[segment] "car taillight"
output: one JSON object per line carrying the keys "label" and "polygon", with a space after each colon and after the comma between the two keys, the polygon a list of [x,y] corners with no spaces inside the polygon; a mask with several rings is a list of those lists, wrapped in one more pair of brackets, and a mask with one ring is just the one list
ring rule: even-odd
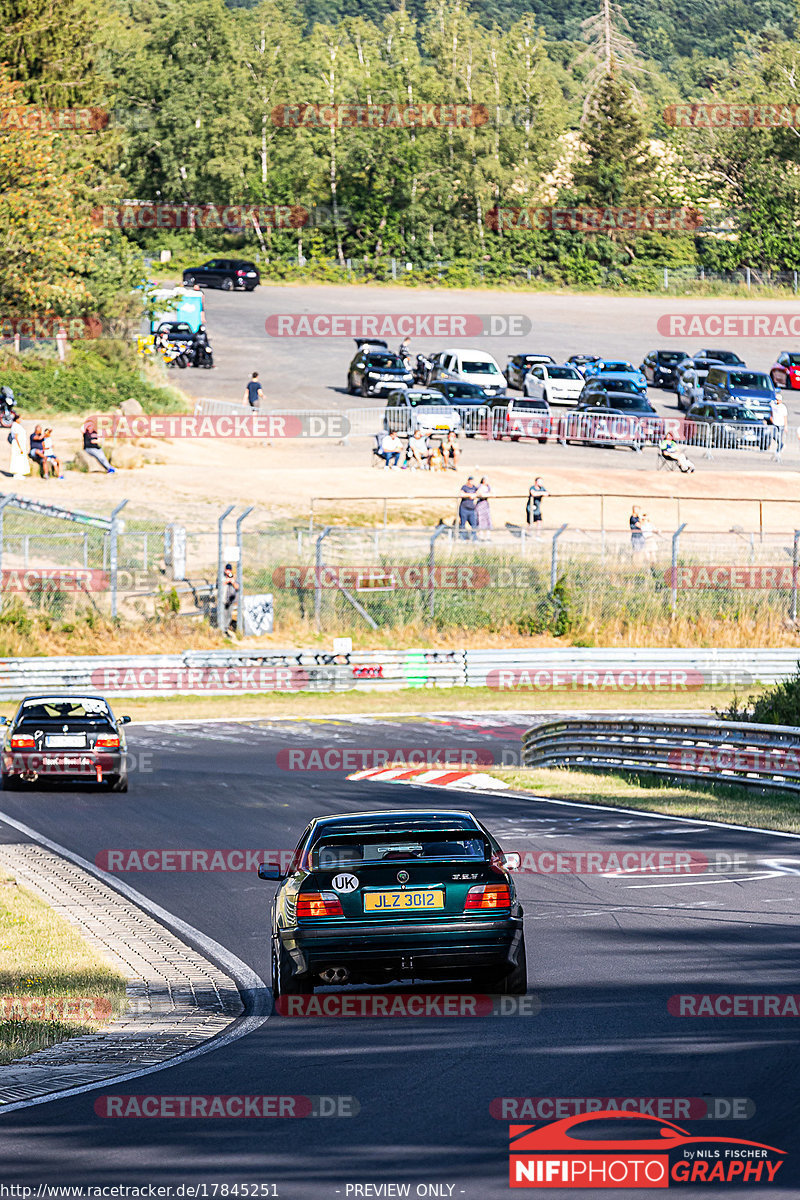
{"label": "car taillight", "polygon": [[120,744],[119,736],[115,735],[100,735],[96,738],[95,747],[115,748],[119,748]]}
{"label": "car taillight", "polygon": [[339,898],[334,892],[325,891],[323,892],[310,892],[302,893],[298,896],[296,914],[298,919],[309,918],[339,917],[344,915]]}
{"label": "car taillight", "polygon": [[237,270],[236,274],[238,275],[236,276],[242,276],[246,274],[246,272],[242,270]]}
{"label": "car taillight", "polygon": [[20,735],[12,736],[10,740],[10,745],[12,749],[35,748],[36,743],[32,736]]}
{"label": "car taillight", "polygon": [[507,884],[486,884],[474,886],[470,888],[466,898],[464,910],[479,910],[509,908],[511,904],[510,891]]}

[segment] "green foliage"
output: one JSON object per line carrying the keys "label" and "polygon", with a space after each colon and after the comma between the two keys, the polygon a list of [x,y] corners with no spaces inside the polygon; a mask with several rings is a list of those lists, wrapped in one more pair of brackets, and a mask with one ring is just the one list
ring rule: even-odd
{"label": "green foliage", "polygon": [[122,401],[131,398],[138,400],[147,411],[181,411],[186,405],[169,387],[156,387],[145,378],[125,343],[99,342],[73,345],[69,363],[63,364],[50,357],[28,354],[17,356],[0,352],[0,369],[3,383],[12,387],[23,416],[26,411],[40,413],[51,411],[100,412],[115,408]]}
{"label": "green foliage", "polygon": [[769,687],[760,695],[751,695],[747,701],[741,701],[736,696],[726,709],[713,711],[722,720],[791,726],[796,727],[800,725],[800,668],[796,674],[788,679]]}

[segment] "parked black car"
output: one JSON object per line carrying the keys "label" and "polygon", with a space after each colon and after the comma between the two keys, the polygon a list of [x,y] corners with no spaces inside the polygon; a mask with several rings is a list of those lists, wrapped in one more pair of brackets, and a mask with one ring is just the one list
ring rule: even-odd
{"label": "parked black car", "polygon": [[645,357],[640,367],[648,382],[654,386],[666,390],[675,390],[677,385],[677,371],[682,362],[690,357],[683,351],[671,350],[654,350]]}
{"label": "parked black car", "polygon": [[260,276],[255,264],[247,260],[221,258],[210,260],[200,266],[183,270],[183,284],[191,287],[196,283],[205,288],[218,288],[228,291],[235,290],[252,291],[260,284]]}
{"label": "parked black car", "polygon": [[555,360],[549,355],[541,353],[521,353],[510,357],[504,372],[508,386],[522,391],[524,379],[531,367],[537,364],[544,363],[554,364]]}
{"label": "parked black car", "polygon": [[614,391],[594,394],[578,403],[577,410],[567,418],[572,422],[568,429],[566,441],[574,440],[598,444],[629,445],[639,450],[644,443],[658,442],[664,437],[665,424],[645,395]]}
{"label": "parked black car", "polygon": [[433,389],[438,391],[456,407],[488,405],[492,403],[493,398],[488,396],[484,389],[478,385],[464,381],[434,380],[429,386]]}
{"label": "parked black car", "polygon": [[365,397],[371,395],[383,396],[401,387],[412,387],[414,383],[413,373],[399,355],[385,348],[377,347],[374,343],[364,342],[358,345],[358,349],[348,369],[347,382],[347,390],[349,394],[359,393]]}
{"label": "parked black car", "polygon": [[719,448],[756,448],[766,450],[771,446],[774,432],[771,426],[751,409],[741,405],[712,403],[707,401],[700,401],[691,407],[686,418],[685,431],[689,444],[708,445]]}
{"label": "parked black car", "polygon": [[746,366],[745,362],[739,355],[734,352],[727,350],[705,348],[696,351],[693,357],[710,359],[716,362],[731,366]]}

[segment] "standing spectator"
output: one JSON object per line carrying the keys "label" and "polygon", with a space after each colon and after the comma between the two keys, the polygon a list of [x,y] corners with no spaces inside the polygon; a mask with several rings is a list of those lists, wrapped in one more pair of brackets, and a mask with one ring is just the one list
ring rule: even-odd
{"label": "standing spectator", "polygon": [[29,457],[31,461],[39,467],[40,476],[48,478],[50,471],[50,466],[46,459],[44,445],[44,435],[42,426],[37,424],[29,439]]}
{"label": "standing spectator", "polygon": [[52,428],[49,427],[44,429],[44,441],[43,443],[45,458],[50,467],[51,472],[55,474],[57,478],[63,480],[64,476],[61,470],[61,464],[55,452],[52,434]]}
{"label": "standing spectator", "polygon": [[30,474],[30,462],[25,446],[26,437],[24,428],[15,414],[13,425],[9,428],[8,439],[10,450],[10,463],[9,468],[12,478],[22,478]]}
{"label": "standing spectator", "polygon": [[530,487],[526,508],[527,521],[528,525],[541,523],[543,518],[541,509],[542,497],[547,494],[547,490],[540,476],[535,478],[534,484]]}
{"label": "standing spectator", "polygon": [[384,459],[384,469],[390,468],[394,469],[398,469],[400,455],[403,450],[403,443],[396,431],[391,431],[384,434],[380,444],[380,454]]}
{"label": "standing spectator", "polygon": [[633,557],[637,557],[644,550],[644,539],[642,533],[642,520],[639,508],[634,505],[629,522],[631,534],[631,551]]}
{"label": "standing spectator", "polygon": [[259,413],[260,402],[265,397],[259,380],[259,372],[253,372],[251,379],[247,384],[245,389],[244,398],[254,412]]}
{"label": "standing spectator", "polygon": [[59,323],[56,333],[55,338],[58,356],[61,362],[65,361],[68,342],[67,332],[63,323]]}
{"label": "standing spectator", "polygon": [[640,529],[640,535],[642,539],[644,555],[648,562],[652,562],[655,556],[657,548],[657,544],[656,540],[658,533],[646,513],[641,514]]}
{"label": "standing spectator", "polygon": [[224,566],[224,581],[223,585],[225,589],[224,604],[224,632],[228,632],[234,624],[232,612],[237,599],[238,590],[238,584],[234,576],[232,564],[229,563]]}
{"label": "standing spectator", "polygon": [[470,476],[460,490],[459,515],[459,525],[460,537],[464,540],[476,540],[477,532],[476,496],[479,488],[475,485],[474,477]]}
{"label": "standing spectator", "polygon": [[83,428],[83,448],[86,453],[94,458],[105,469],[107,473],[115,473],[115,469],[111,465],[103,451],[100,445],[95,425],[92,421],[88,421]]}
{"label": "standing spectator", "polygon": [[399,350],[399,355],[409,369],[410,367],[411,361],[410,338],[406,336],[401,343]]}
{"label": "standing spectator", "polygon": [[485,541],[489,540],[492,527],[489,498],[492,490],[486,478],[482,476],[476,496],[476,511],[479,540]]}
{"label": "standing spectator", "polygon": [[788,421],[788,409],[779,393],[770,404],[770,415],[769,420],[772,427],[772,434],[775,445],[775,461],[780,461],[784,444],[785,434]]}

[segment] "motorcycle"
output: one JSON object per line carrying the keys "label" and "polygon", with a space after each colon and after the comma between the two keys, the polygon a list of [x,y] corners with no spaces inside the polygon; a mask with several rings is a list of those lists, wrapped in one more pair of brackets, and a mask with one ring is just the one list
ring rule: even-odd
{"label": "motorcycle", "polygon": [[0,390],[0,425],[4,428],[10,428],[13,424],[17,416],[14,401],[14,394],[12,389],[4,385]]}
{"label": "motorcycle", "polygon": [[417,384],[427,384],[429,377],[434,365],[433,361],[423,354],[419,353],[416,357],[416,362],[413,370],[414,382]]}
{"label": "motorcycle", "polygon": [[207,339],[204,328],[201,327],[194,340],[192,351],[191,365],[196,368],[212,369],[214,365],[212,349]]}

